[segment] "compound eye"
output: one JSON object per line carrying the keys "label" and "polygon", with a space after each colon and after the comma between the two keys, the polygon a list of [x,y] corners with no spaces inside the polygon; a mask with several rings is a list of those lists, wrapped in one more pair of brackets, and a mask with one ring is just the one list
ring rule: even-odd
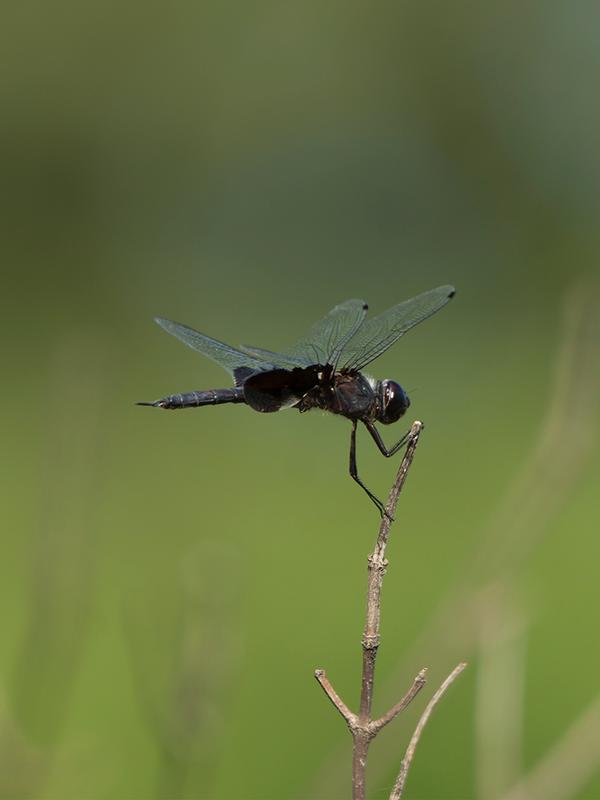
{"label": "compound eye", "polygon": [[390,424],[398,420],[406,411],[410,404],[408,397],[400,385],[393,381],[385,381],[383,384],[383,412],[381,415],[381,421],[385,424]]}

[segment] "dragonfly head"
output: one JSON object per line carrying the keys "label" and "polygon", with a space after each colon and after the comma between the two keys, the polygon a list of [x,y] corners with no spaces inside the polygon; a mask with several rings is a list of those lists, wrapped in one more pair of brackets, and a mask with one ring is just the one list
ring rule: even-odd
{"label": "dragonfly head", "polygon": [[397,382],[390,380],[384,380],[379,383],[379,394],[378,392],[379,406],[376,419],[383,424],[390,424],[395,422],[406,412],[410,405],[410,401],[408,396]]}

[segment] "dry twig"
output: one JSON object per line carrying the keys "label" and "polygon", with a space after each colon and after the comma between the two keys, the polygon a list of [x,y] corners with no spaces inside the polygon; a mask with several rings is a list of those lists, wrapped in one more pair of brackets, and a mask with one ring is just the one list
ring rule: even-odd
{"label": "dry twig", "polygon": [[[398,500],[412,462],[423,426],[421,422],[415,421],[412,426],[406,450],[386,504],[386,513],[382,518],[374,551],[368,558],[368,584],[366,620],[362,640],[362,671],[360,701],[358,714],[353,713],[336,692],[323,669],[315,670],[315,677],[334,706],[344,719],[353,737],[353,800],[364,800],[365,796],[367,758],[370,744],[374,737],[405,708],[425,685],[426,669],[422,669],[415,678],[412,685],[403,698],[378,719],[373,720],[371,716],[376,658],[380,640],[381,594],[383,579],[388,564],[385,555],[391,525]],[[403,761],[399,777],[389,800],[396,800],[400,797],[408,769],[422,730],[435,706],[450,684],[467,665],[461,662],[437,691],[422,715]]]}
{"label": "dry twig", "polygon": [[461,662],[447,677],[435,693],[425,709],[419,720],[402,761],[399,774],[389,798],[389,800],[400,800],[403,792],[408,772],[415,754],[416,748],[424,728],[428,721],[434,708],[450,686],[454,681],[467,666],[466,662]]}

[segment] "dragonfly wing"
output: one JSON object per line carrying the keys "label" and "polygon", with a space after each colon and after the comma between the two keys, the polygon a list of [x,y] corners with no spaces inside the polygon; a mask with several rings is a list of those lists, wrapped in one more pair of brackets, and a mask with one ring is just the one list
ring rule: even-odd
{"label": "dragonfly wing", "polygon": [[286,367],[290,368],[311,366],[314,362],[287,354],[279,353],[252,346],[240,345],[240,347],[243,351],[251,356],[282,367]]}
{"label": "dragonfly wing", "polygon": [[353,337],[347,343],[339,359],[342,369],[359,371],[382,354],[410,329],[435,313],[445,305],[455,294],[454,286],[446,285],[426,292],[403,302],[364,323]]}
{"label": "dragonfly wing", "polygon": [[336,365],[345,345],[362,325],[368,307],[364,300],[352,299],[336,306],[324,317],[310,328],[307,334],[285,353],[279,353],[251,346],[241,345],[242,349],[250,355],[287,368],[308,367],[317,364],[323,365],[328,364]]}
{"label": "dragonfly wing", "polygon": [[231,347],[224,343],[203,334],[185,325],[169,320],[161,318],[155,318],[156,322],[166,331],[177,338],[191,348],[211,359],[223,367],[236,378],[236,372],[240,375],[248,375],[252,372],[271,370],[275,368],[274,364]]}
{"label": "dragonfly wing", "polygon": [[290,349],[289,354],[294,358],[303,360],[307,364],[331,364],[336,366],[347,342],[354,336],[363,323],[368,307],[364,300],[358,299],[351,299],[336,306],[324,317],[310,328],[306,335]]}

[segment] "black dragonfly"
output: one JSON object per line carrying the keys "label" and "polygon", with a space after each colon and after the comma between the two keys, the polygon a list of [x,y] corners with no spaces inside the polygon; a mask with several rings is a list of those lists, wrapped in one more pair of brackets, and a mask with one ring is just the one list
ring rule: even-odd
{"label": "black dragonfly", "polygon": [[351,299],[335,307],[309,330],[306,336],[283,354],[247,345],[237,349],[182,324],[161,318],[154,320],[166,331],[228,370],[236,383],[230,388],[193,391],[168,396],[158,400],[138,404],[169,409],[178,409],[226,403],[245,403],[257,412],[273,412],[292,407],[304,412],[316,407],[348,418],[352,424],[349,466],[350,475],[363,489],[383,516],[385,512],[383,503],[369,490],[359,477],[356,460],[356,433],[358,422],[363,423],[384,457],[394,456],[408,441],[408,432],[388,450],[374,423],[390,424],[400,420],[410,405],[409,397],[398,383],[388,379],[378,381],[360,372],[389,348],[410,329],[442,308],[455,294],[454,287],[447,285],[428,291],[394,306],[378,316],[365,320],[368,307],[363,300]]}

